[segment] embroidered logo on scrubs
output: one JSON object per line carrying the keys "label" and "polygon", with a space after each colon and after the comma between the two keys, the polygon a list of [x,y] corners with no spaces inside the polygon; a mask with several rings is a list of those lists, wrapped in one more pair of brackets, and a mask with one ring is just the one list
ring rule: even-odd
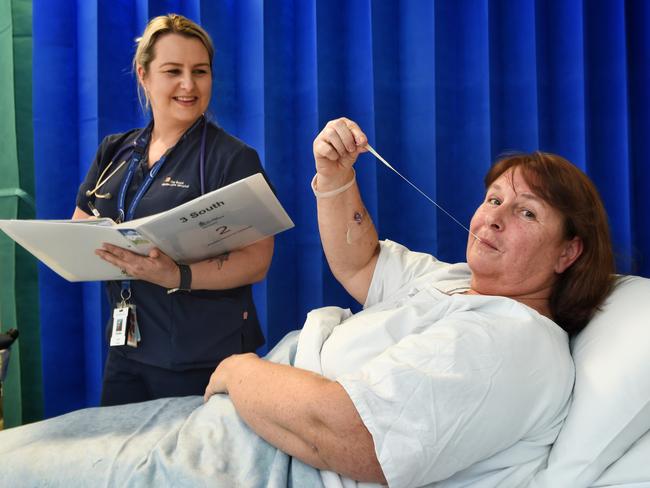
{"label": "embroidered logo on scrubs", "polygon": [[189,188],[189,185],[182,181],[173,179],[169,176],[165,177],[161,186],[173,187],[178,188],[185,188],[183,189]]}

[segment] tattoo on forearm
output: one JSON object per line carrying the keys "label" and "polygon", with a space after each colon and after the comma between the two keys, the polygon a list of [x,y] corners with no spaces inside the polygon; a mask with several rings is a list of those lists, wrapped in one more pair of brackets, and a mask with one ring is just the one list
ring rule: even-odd
{"label": "tattoo on forearm", "polygon": [[348,244],[351,244],[358,240],[363,234],[372,227],[372,221],[366,209],[364,208],[359,211],[354,212],[352,220],[348,222],[346,238]]}
{"label": "tattoo on forearm", "polygon": [[216,258],[209,260],[212,261],[216,261],[217,266],[220,271],[222,269],[224,264],[229,258],[230,253],[228,252],[218,256]]}

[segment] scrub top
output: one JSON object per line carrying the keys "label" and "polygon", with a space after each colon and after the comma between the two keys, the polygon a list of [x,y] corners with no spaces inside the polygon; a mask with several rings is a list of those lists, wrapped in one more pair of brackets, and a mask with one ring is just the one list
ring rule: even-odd
{"label": "scrub top", "polygon": [[[137,348],[126,346],[113,346],[114,351],[133,360],[171,370],[182,370],[213,367],[230,354],[253,351],[264,342],[252,296],[252,286],[248,285],[228,290],[204,290],[180,291],[168,295],[167,289],[146,281],[132,280],[130,302],[135,304],[142,339]],[[206,131],[204,180],[206,193],[257,173],[262,173],[268,182],[256,151],[211,122],[201,117],[167,154],[165,162],[135,210],[134,219],[164,211],[201,196],[200,155],[203,124],[207,124]],[[118,192],[127,171],[128,162],[98,190],[102,194],[111,193],[111,199],[87,197],[85,191],[94,189],[100,175],[116,154],[126,144],[132,144],[143,129],[135,129],[124,133],[107,136],[99,146],[95,159],[78,191],[76,205],[89,214],[88,201],[92,202],[103,217],[118,218]],[[148,160],[146,152],[127,190],[125,205],[127,209],[148,173]],[[107,291],[112,308],[120,302],[121,281],[107,282]],[[106,172],[104,178],[121,162],[117,160]],[[110,338],[112,319],[108,319],[107,334]],[[124,157],[131,158],[129,150]]]}

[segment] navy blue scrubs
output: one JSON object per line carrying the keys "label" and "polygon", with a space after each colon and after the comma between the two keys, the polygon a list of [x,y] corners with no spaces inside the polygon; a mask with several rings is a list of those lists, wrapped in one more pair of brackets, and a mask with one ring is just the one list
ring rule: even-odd
{"label": "navy blue scrubs", "polygon": [[[213,370],[222,359],[236,353],[251,352],[264,343],[254,304],[250,285],[228,290],[194,290],[168,294],[167,289],[145,281],[133,280],[131,284],[131,303],[135,303],[142,339],[137,348],[126,346],[111,346],[105,370],[102,397],[102,405],[121,404],[171,396],[202,394]],[[200,170],[200,153],[203,124],[207,124],[204,177],[206,193],[256,173],[265,175],[256,151],[211,122],[201,117],[168,153],[164,164],[135,210],[134,219],[171,209],[201,195]],[[104,199],[86,196],[86,191],[94,189],[100,175],[123,144],[132,143],[142,130],[136,129],[125,133],[107,136],[99,146],[95,159],[79,189],[75,205],[90,214],[88,202],[92,202],[103,217],[118,218],[117,195],[127,170],[128,162],[98,191],[102,194],[111,192],[112,198]],[[148,170],[147,151],[127,190],[125,206],[129,207]],[[120,281],[107,282],[108,297],[113,308],[120,302]],[[108,174],[122,161],[116,161],[104,175]],[[111,333],[112,319],[108,319],[107,336]]]}

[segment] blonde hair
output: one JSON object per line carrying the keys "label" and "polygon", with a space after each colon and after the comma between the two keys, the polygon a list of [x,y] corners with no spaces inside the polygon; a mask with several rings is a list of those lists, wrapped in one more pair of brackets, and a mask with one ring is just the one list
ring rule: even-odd
{"label": "blonde hair", "polygon": [[[155,45],[159,38],[167,34],[178,34],[188,38],[193,38],[197,39],[205,46],[209,57],[210,69],[212,69],[212,64],[214,53],[214,47],[211,39],[208,33],[200,26],[186,17],[176,14],[169,14],[156,17],[149,21],[141,37],[137,39],[137,48],[132,63],[134,72],[137,73],[137,67],[142,66],[146,74],[149,70],[149,67],[155,56]],[[138,79],[138,97],[145,110],[149,108],[149,99]]]}

